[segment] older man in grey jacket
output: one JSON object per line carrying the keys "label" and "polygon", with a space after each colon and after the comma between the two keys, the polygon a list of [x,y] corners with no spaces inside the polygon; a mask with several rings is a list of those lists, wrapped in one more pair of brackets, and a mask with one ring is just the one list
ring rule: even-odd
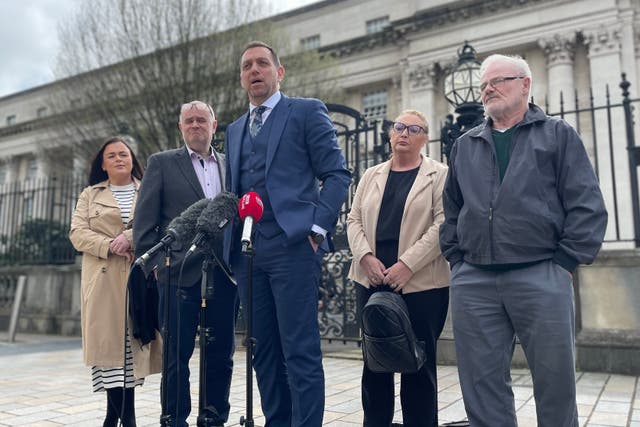
{"label": "older man in grey jacket", "polygon": [[606,230],[607,214],[598,182],[579,136],[564,120],[547,116],[539,107],[528,103],[532,77],[528,64],[522,58],[491,54],[481,65],[481,89],[487,120],[458,139],[452,149],[449,172],[443,195],[445,222],[440,229],[440,246],[452,269],[451,306],[459,373],[467,415],[472,427],[515,427],[517,423],[510,377],[510,366],[517,335],[522,345],[532,374],[538,425],[550,427],[578,427],[575,385],[574,344],[575,331],[572,274],[578,265],[591,263],[598,253]]}

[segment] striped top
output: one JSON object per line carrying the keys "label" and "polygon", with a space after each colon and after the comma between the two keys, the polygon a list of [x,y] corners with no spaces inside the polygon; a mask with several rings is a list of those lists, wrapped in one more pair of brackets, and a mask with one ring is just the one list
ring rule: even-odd
{"label": "striped top", "polygon": [[109,187],[119,207],[121,212],[121,216],[123,224],[127,224],[130,216],[134,198],[135,194],[135,185],[132,181],[130,184],[122,186],[117,186],[109,183]]}
{"label": "striped top", "polygon": [[123,357],[126,369],[126,381],[123,381],[125,374],[123,367],[92,366],[92,383],[94,392],[102,391],[109,388],[113,388],[117,387],[122,388],[124,387],[129,388],[144,384],[144,378],[135,378],[133,372],[133,358],[129,336],[127,333],[126,338],[125,354]]}

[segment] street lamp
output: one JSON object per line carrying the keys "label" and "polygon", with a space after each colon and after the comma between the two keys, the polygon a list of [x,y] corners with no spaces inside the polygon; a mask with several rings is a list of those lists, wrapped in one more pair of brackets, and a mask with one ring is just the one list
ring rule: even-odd
{"label": "street lamp", "polygon": [[441,148],[448,161],[452,145],[458,137],[481,122],[483,118],[484,109],[481,102],[480,79],[480,63],[477,59],[475,50],[466,40],[463,47],[458,52],[458,61],[445,78],[444,85],[445,97],[455,107],[455,112],[458,116],[454,123],[454,115],[448,114],[441,130]]}

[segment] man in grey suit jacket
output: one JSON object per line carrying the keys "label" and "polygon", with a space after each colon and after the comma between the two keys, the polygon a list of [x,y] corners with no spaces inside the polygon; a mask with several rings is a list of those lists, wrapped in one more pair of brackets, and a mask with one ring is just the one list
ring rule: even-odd
{"label": "man in grey suit jacket", "polygon": [[243,305],[248,301],[247,284],[253,279],[253,334],[256,339],[254,362],[266,427],[321,426],[324,407],[324,380],[317,314],[318,286],[323,252],[329,248],[326,239],[335,226],[351,178],[325,105],[317,99],[290,98],[280,93],[279,84],[284,75],[284,69],[272,48],[261,42],[253,42],[246,47],[242,55],[240,79],[250,101],[250,110],[226,129],[227,189],[239,195],[253,190],[259,194],[264,204],[264,215],[255,227],[253,268],[250,272],[240,249],[240,227],[226,235],[232,238],[224,243],[227,255],[236,276]]}
{"label": "man in grey suit jacket", "polygon": [[[195,101],[182,105],[179,126],[186,146],[150,155],[139,193],[133,230],[136,258],[146,252],[164,236],[168,223],[201,198],[213,198],[224,189],[224,157],[212,149],[211,142],[217,124],[213,110],[207,103]],[[171,277],[167,277],[163,254],[159,253],[147,263],[147,270],[158,266],[160,324],[163,328],[164,287],[169,285],[169,317],[168,322],[169,342],[165,344],[169,359],[165,372],[167,376],[167,406],[163,412],[170,417],[171,426],[185,426],[191,407],[188,363],[194,349],[196,330],[199,322],[201,295],[200,286],[195,286],[201,282],[203,253],[192,253],[183,267],[182,262],[189,244],[174,243],[172,250]],[[233,362],[235,317],[237,306],[237,291],[217,266],[208,276],[213,297],[206,307],[206,327],[211,333],[207,342],[206,401],[200,417],[207,420],[206,426],[223,425],[229,414],[229,391]]]}

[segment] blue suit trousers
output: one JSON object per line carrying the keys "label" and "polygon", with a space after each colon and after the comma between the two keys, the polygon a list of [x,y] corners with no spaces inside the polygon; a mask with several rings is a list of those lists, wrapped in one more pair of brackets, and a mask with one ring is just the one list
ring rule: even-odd
{"label": "blue suit trousers", "polygon": [[237,279],[242,303],[246,307],[249,280],[252,279],[253,311],[253,336],[256,340],[254,366],[261,398],[262,409],[266,419],[265,427],[321,427],[324,409],[324,376],[317,315],[318,299],[318,285],[323,251],[314,252],[307,238],[293,244],[287,242],[284,232],[268,240],[257,232],[253,244],[254,252],[252,273],[248,271],[247,260],[237,249],[232,252],[231,264]]}

